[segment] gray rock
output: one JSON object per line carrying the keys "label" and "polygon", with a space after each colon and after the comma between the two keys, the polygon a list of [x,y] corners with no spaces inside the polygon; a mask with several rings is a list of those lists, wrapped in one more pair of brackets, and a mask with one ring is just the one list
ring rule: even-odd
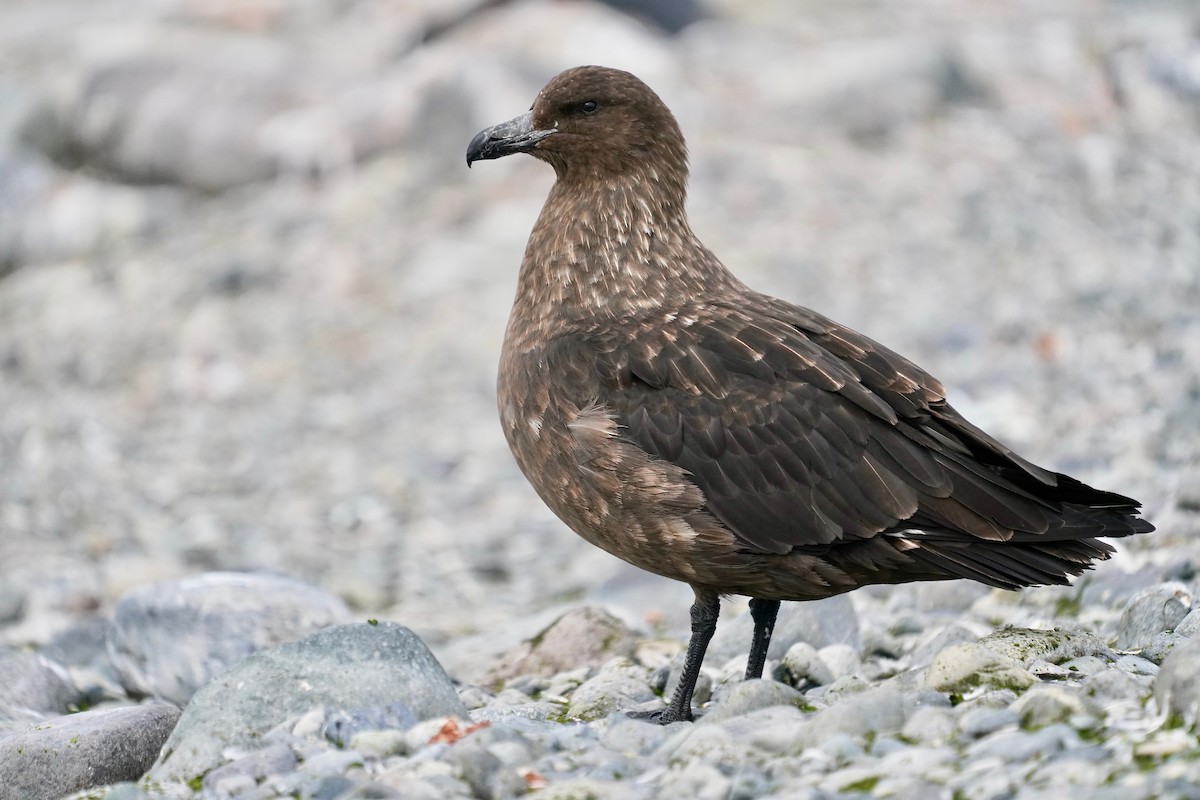
{"label": "gray rock", "polygon": [[354,735],[349,742],[349,747],[354,750],[381,757],[396,755],[407,755],[409,752],[408,739],[402,731],[394,730],[365,730]]}
{"label": "gray rock", "polygon": [[613,751],[633,756],[647,755],[662,745],[664,741],[672,735],[668,726],[648,724],[644,721],[631,718],[623,712],[611,714],[600,734],[601,743]]}
{"label": "gray rock", "polygon": [[1161,663],[1174,647],[1186,640],[1187,637],[1180,636],[1173,632],[1160,632],[1155,634],[1137,651],[1141,659],[1156,665]]}
{"label": "gray rock", "polygon": [[528,788],[522,776],[513,768],[507,765],[488,748],[485,738],[473,735],[464,738],[452,746],[447,754],[447,761],[457,767],[477,798],[481,800],[498,800],[524,793]]}
{"label": "gray rock", "polygon": [[581,667],[593,666],[597,667],[615,657],[631,657],[634,651],[637,638],[620,620],[603,609],[595,607],[582,607],[566,613],[537,634],[504,654],[489,672],[485,683],[502,683],[516,676],[535,674],[550,675]]}
{"label": "gray rock", "polygon": [[1174,633],[1182,637],[1192,637],[1200,632],[1200,608],[1193,608],[1187,615],[1174,629]]}
{"label": "gray rock", "polygon": [[1110,661],[1095,655],[1090,655],[1071,659],[1063,662],[1059,665],[1070,675],[1077,676],[1091,676],[1109,670]]}
{"label": "gray rock", "polygon": [[154,696],[182,706],[212,677],[252,653],[350,619],[350,613],[341,599],[319,588],[285,577],[235,573],[209,573],[195,577],[138,588],[122,596],[114,611],[108,641],[109,654],[126,689],[135,697]]}
{"label": "gray rock", "polygon": [[1160,580],[1161,570],[1155,567],[1146,567],[1134,572],[1124,572],[1117,569],[1105,569],[1089,575],[1081,582],[1080,603],[1084,606],[1097,606],[1107,608],[1121,607],[1140,592],[1149,589]]}
{"label": "gray rock", "polygon": [[1190,591],[1182,584],[1168,583],[1140,592],[1130,600],[1121,615],[1115,647],[1120,650],[1135,650],[1148,646],[1158,633],[1173,630],[1182,623],[1191,610],[1192,598]]}
{"label": "gray rock", "polygon": [[39,653],[52,661],[65,667],[71,681],[83,696],[94,703],[97,698],[120,697],[124,695],[119,676],[109,657],[107,646],[107,641],[110,625],[108,619],[101,617],[92,617],[68,628],[57,634]]}
{"label": "gray rock", "polygon": [[694,599],[694,594],[689,586],[680,582],[668,580],[615,559],[611,566],[610,577],[599,582],[587,592],[584,602],[601,606],[614,611],[635,628],[647,627],[657,635],[686,637],[690,631],[690,606]]}
{"label": "gray rock", "polygon": [[[25,613],[27,593],[23,587],[7,584],[0,585],[0,625],[16,622]],[[3,274],[5,264],[14,260],[10,257],[6,258],[5,253],[6,247],[4,242],[0,239],[0,274]],[[4,189],[0,188],[0,199],[4,199],[2,195]],[[4,226],[0,226],[0,232],[4,232]],[[4,164],[0,161],[0,172]]]}
{"label": "gray rock", "polygon": [[1024,689],[1036,683],[1036,678],[1013,659],[999,654],[985,646],[981,642],[956,645],[944,649],[935,656],[926,673],[925,679],[929,689],[961,695],[979,687]]}
{"label": "gray rock", "polygon": [[1057,628],[1049,631],[1015,627],[1007,627],[979,639],[979,645],[1025,666],[1041,660],[1054,664],[1083,656],[1107,654],[1108,649],[1104,642],[1092,633],[1077,631],[1069,631]]}
{"label": "gray rock", "polygon": [[537,793],[538,800],[579,800],[583,798],[590,800],[637,800],[650,795],[644,794],[631,798],[627,786],[613,781],[604,781],[588,777],[578,777],[554,782]]}
{"label": "gray rock", "polygon": [[803,711],[796,704],[789,704],[769,706],[721,721],[720,726],[735,741],[776,756],[798,755],[804,746],[797,743],[797,732],[804,727],[816,716],[812,707],[806,707]]}
{"label": "gray rock", "polygon": [[831,684],[835,678],[833,670],[827,665],[813,646],[806,642],[797,642],[790,647],[774,670],[775,679],[797,688]]}
{"label": "gray rock", "polygon": [[804,695],[789,686],[772,680],[757,679],[735,682],[718,702],[714,702],[710,708],[700,720],[704,723],[719,722],[763,708],[780,705],[790,705],[798,707],[804,703]]}
{"label": "gray rock", "polygon": [[[852,603],[847,595],[838,595],[823,600],[782,604],[768,651],[768,658],[779,659],[797,642],[805,642],[817,649],[833,644],[847,644],[861,651],[861,636],[858,618]],[[753,631],[753,622],[748,611],[729,621],[722,621],[707,650],[706,663],[721,664],[748,653]]]}
{"label": "gray rock", "polygon": [[297,760],[291,748],[285,744],[277,743],[259,749],[211,771],[204,776],[202,784],[204,790],[218,796],[237,796],[236,787],[255,787],[270,778],[292,772],[296,768]]}
{"label": "gray rock", "polygon": [[808,746],[819,746],[829,737],[838,734],[849,736],[858,740],[869,735],[898,733],[904,727],[907,712],[905,699],[899,692],[887,687],[873,687],[839,699],[837,703],[819,711],[808,718],[808,724],[796,734],[796,741]]}
{"label": "gray rock", "polygon": [[958,729],[966,736],[972,739],[984,737],[1004,728],[1019,725],[1020,717],[1011,707],[997,708],[978,706],[965,710],[958,719]]}
{"label": "gray rock", "polygon": [[1064,666],[1052,663],[1043,659],[1037,659],[1028,665],[1028,669],[1034,676],[1043,681],[1052,680],[1057,681],[1066,680],[1072,676],[1072,672]]}
{"label": "gray rock", "polygon": [[98,616],[86,619],[59,632],[39,651],[41,655],[57,663],[67,667],[95,667],[99,662],[108,660],[106,644],[110,624],[107,619]]}
{"label": "gray rock", "polygon": [[847,644],[832,644],[821,648],[818,652],[821,660],[829,669],[833,676],[834,680],[858,674],[863,667],[863,663],[856,649]]}
{"label": "gray rock", "polygon": [[72,705],[81,701],[84,696],[72,683],[64,666],[40,654],[0,650],[0,711],[0,731],[21,729],[28,723],[68,713]]}
{"label": "gray rock", "polygon": [[[672,698],[682,676],[686,656],[686,652],[680,652],[670,663],[655,671],[651,678],[651,686],[665,698]],[[707,670],[702,670],[697,678],[693,693],[693,705],[703,705],[713,696],[714,684],[713,679]],[[740,674],[744,674],[743,666]]]}
{"label": "gray rock", "polygon": [[139,779],[150,766],[181,715],[176,708],[166,705],[146,705],[87,711],[46,721],[27,731],[0,739],[0,796],[24,800],[54,800],[70,793],[106,784]]}
{"label": "gray rock", "polygon": [[1090,675],[1081,683],[1081,689],[1089,696],[1095,698],[1099,704],[1108,704],[1120,700],[1135,699],[1140,705],[1150,693],[1141,682],[1125,672],[1114,668],[1103,670]]}
{"label": "gray rock", "polygon": [[634,706],[652,701],[656,696],[648,683],[646,671],[626,659],[616,658],[604,665],[595,676],[582,684],[572,694],[566,713],[569,718],[586,721],[600,719],[617,710],[631,710]]}
{"label": "gray rock", "polygon": [[1153,694],[1158,707],[1165,712],[1178,716],[1189,728],[1195,728],[1200,720],[1200,638],[1192,638],[1174,649],[1164,660],[1153,686]]}
{"label": "gray rock", "polygon": [[1042,684],[1031,687],[1011,706],[1011,710],[1019,716],[1023,729],[1038,729],[1057,723],[1070,721],[1075,718],[1095,717],[1095,710],[1084,695],[1070,687]]}
{"label": "gray rock", "polygon": [[755,756],[753,749],[747,741],[735,737],[731,731],[721,724],[694,725],[677,724],[674,736],[665,742],[655,755],[658,762],[687,764],[698,763],[721,764],[753,763]]}
{"label": "gray rock", "polygon": [[1018,731],[1003,731],[985,737],[969,746],[969,752],[973,758],[997,758],[1011,762],[1021,762],[1036,758],[1046,758],[1070,747],[1078,741],[1078,736],[1069,726],[1060,723],[1048,726],[1033,732]]}
{"label": "gray rock", "polygon": [[954,713],[946,708],[928,706],[924,706],[915,710],[909,717],[901,730],[901,734],[908,739],[925,744],[939,744],[948,740],[954,732],[956,725]]}
{"label": "gray rock", "polygon": [[338,626],[248,657],[207,684],[194,696],[150,774],[153,780],[186,782],[221,765],[225,748],[251,746],[284,719],[319,706],[354,709],[372,704],[401,703],[419,719],[448,715],[467,716],[447,675],[418,637],[402,626],[383,622],[376,624]]}
{"label": "gray rock", "polygon": [[[116,239],[137,237],[153,230],[180,203],[165,190],[139,191],[63,171],[41,159],[17,159],[0,147],[0,205],[6,212],[0,219],[0,275],[26,264],[93,254]],[[20,612],[21,605],[7,609],[0,607],[0,613]],[[24,600],[24,594],[10,595],[2,601]]]}
{"label": "gray rock", "polygon": [[974,602],[991,591],[989,587],[974,581],[964,580],[921,583],[916,590],[918,611],[927,612],[944,612],[959,613],[968,610]]}
{"label": "gray rock", "polygon": [[404,731],[416,724],[417,718],[411,709],[403,703],[394,703],[389,705],[347,710],[336,710],[327,717],[321,732],[323,737],[339,746],[345,746],[358,734],[365,731],[378,731],[387,730]]}
{"label": "gray rock", "polygon": [[973,643],[979,640],[980,636],[964,625],[953,623],[942,628],[929,630],[925,633],[921,641],[913,651],[909,659],[910,664],[914,666],[927,666],[939,652],[953,645]]}
{"label": "gray rock", "polygon": [[163,795],[158,793],[152,794],[138,784],[125,782],[111,785],[98,790],[87,791],[71,796],[70,800],[162,800]]}
{"label": "gray rock", "polygon": [[1134,655],[1128,654],[1119,657],[1113,662],[1113,666],[1117,669],[1135,676],[1154,676],[1158,674],[1160,670],[1160,666],[1147,659]]}
{"label": "gray rock", "polygon": [[698,800],[726,800],[730,795],[732,784],[731,778],[723,773],[712,764],[702,760],[692,760],[686,770],[675,770],[667,773],[657,785],[663,797],[694,798]]}

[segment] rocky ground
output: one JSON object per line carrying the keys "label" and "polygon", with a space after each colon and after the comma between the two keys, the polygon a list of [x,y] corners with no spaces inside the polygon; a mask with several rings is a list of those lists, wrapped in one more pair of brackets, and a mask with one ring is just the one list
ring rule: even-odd
{"label": "rocky ground", "polygon": [[[841,3],[711,0],[704,18],[674,35],[597,2],[514,2],[466,15],[472,3],[240,0],[41,0],[0,6],[0,676],[0,798],[56,797],[91,786],[91,797],[504,798],[531,791],[547,797],[1056,797],[1068,792],[1114,798],[1200,797],[1198,580],[1200,479],[1200,17],[1188,3],[934,1]],[[768,664],[772,680],[740,682],[750,628],[742,600],[730,600],[706,664],[701,721],[656,729],[615,712],[655,704],[678,670],[691,592],[626,567],[577,539],[546,511],[515,469],[494,416],[493,372],[523,244],[553,176],[530,158],[464,167],[465,144],[478,129],[520,113],[549,76],[581,62],[626,67],[646,79],[677,113],[692,150],[692,226],[743,280],[869,333],[939,375],[965,414],[1035,461],[1140,499],[1157,528],[1071,587],[1002,593],[969,583],[877,588],[787,610]]]}

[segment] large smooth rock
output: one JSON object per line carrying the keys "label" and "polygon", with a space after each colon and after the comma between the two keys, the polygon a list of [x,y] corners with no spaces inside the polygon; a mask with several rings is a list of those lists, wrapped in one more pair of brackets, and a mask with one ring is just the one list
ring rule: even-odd
{"label": "large smooth rock", "polygon": [[235,573],[209,573],[185,579],[141,587],[125,594],[115,607],[108,639],[109,655],[125,688],[133,696],[155,696],[183,707],[200,687],[224,669],[259,650],[299,638],[328,626],[348,622],[351,614],[343,601],[329,592],[295,580],[278,576]]}
{"label": "large smooth rock", "polygon": [[963,643],[946,648],[935,656],[925,675],[926,686],[935,691],[961,695],[977,687],[1006,688],[1022,690],[1034,684],[1037,679],[1015,659],[1000,654],[978,643]]}
{"label": "large smooth rock", "polygon": [[1075,658],[1108,653],[1108,648],[1097,636],[1085,631],[1070,631],[1058,628],[1051,630],[1043,630],[1015,627],[1005,627],[980,639],[977,644],[1000,656],[1014,660],[1027,667],[1039,660],[1057,664]]}
{"label": "large smooth rock", "polygon": [[168,705],[147,705],[88,711],[47,721],[26,732],[0,739],[0,797],[27,800],[54,800],[69,793],[107,784],[138,779],[149,768],[180,717],[180,710]]}
{"label": "large smooth rock", "polygon": [[187,782],[221,765],[226,748],[249,748],[258,745],[263,735],[284,720],[317,707],[354,709],[403,703],[420,720],[438,716],[467,714],[448,676],[422,641],[410,630],[395,623],[343,625],[251,655],[197,691],[150,774],[152,780]]}

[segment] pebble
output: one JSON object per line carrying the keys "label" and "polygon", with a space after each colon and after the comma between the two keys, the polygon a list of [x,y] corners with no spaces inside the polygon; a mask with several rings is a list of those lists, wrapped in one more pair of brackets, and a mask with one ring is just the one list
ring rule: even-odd
{"label": "pebble", "polygon": [[1072,688],[1043,684],[1033,686],[1012,704],[1011,709],[1019,717],[1022,728],[1029,730],[1036,730],[1056,723],[1096,716],[1095,711],[1084,695]]}
{"label": "pebble", "polygon": [[348,710],[339,709],[327,715],[321,730],[321,736],[340,746],[344,746],[361,733],[371,731],[404,731],[414,726],[418,720],[414,712],[403,701],[383,706],[377,706]]}
{"label": "pebble", "polygon": [[647,680],[648,676],[643,668],[637,666],[627,659],[617,658],[606,663],[595,676],[582,684],[574,691],[566,710],[567,717],[586,721],[600,719],[617,710],[627,709],[654,700],[656,696]]}
{"label": "pebble", "polygon": [[797,642],[788,649],[773,672],[773,678],[797,688],[813,685],[820,686],[832,683],[835,678],[835,673],[812,645],[806,642]]}
{"label": "pebble", "polygon": [[202,785],[205,791],[210,792],[218,796],[235,796],[249,788],[253,788],[266,779],[276,775],[291,773],[296,768],[297,759],[291,748],[285,744],[271,744],[214,769],[203,776]]}
{"label": "pebble", "polygon": [[1035,759],[1044,759],[1074,745],[1078,740],[1075,731],[1067,725],[1059,723],[1050,725],[1032,732],[1018,730],[1000,731],[981,738],[969,748],[973,757],[982,760],[990,758],[997,758],[1010,762],[1023,762]]}
{"label": "pebble", "polygon": [[925,744],[938,744],[944,742],[950,738],[956,727],[955,715],[948,709],[926,706],[916,709],[909,717],[901,730],[901,735],[910,740]]}
{"label": "pebble", "polygon": [[978,706],[964,711],[959,718],[958,727],[961,732],[971,739],[978,739],[991,734],[999,730],[1018,724],[1020,720],[1018,713],[1010,707],[996,708],[982,707]]}

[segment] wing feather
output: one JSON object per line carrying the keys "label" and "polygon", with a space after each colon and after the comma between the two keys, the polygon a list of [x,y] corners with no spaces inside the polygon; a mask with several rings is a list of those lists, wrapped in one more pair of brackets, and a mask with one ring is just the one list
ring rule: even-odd
{"label": "wing feather", "polygon": [[[862,336],[805,310],[772,300],[753,308],[695,304],[686,310],[687,324],[663,319],[608,327],[604,333],[581,334],[594,351],[599,402],[609,409],[625,435],[652,455],[682,467],[701,490],[707,507],[749,550],[780,553],[915,531],[911,541],[929,566],[997,585],[1052,582],[1102,549],[1095,535],[1121,535],[1147,529],[1131,500],[1096,490],[1028,463],[962,418],[946,403],[941,385],[917,366]],[[1020,543],[1020,553],[1004,555],[998,548]],[[985,545],[978,553],[966,546],[972,542]]]}

